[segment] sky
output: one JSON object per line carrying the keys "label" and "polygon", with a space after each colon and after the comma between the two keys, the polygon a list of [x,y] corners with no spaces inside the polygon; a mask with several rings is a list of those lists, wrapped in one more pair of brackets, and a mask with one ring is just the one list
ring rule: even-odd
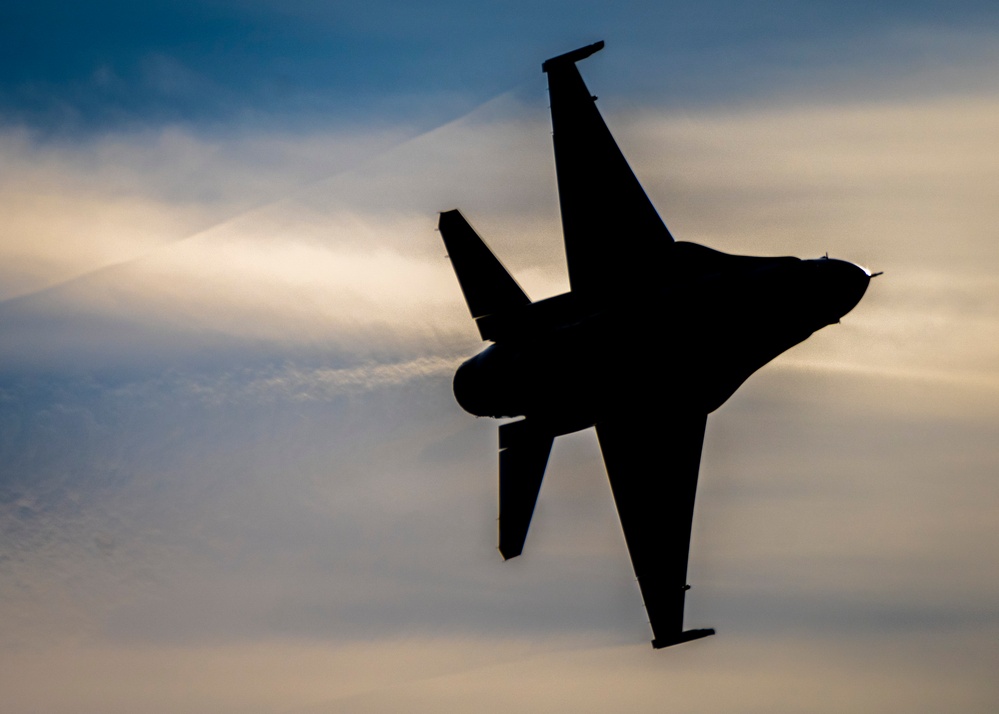
{"label": "sky", "polygon": [[[980,2],[486,2],[20,2],[0,7],[0,531],[0,682],[5,712],[293,714],[462,711],[591,712],[995,712],[999,701],[999,240],[999,8]],[[708,420],[688,572],[687,627],[716,627],[715,637],[655,652],[592,430],[557,439],[524,555],[504,563],[496,550],[496,423],[463,413],[450,394],[454,368],[482,347],[435,229],[438,211],[460,208],[535,300],[567,290],[542,60],[603,38],[607,48],[579,65],[611,129],[674,236],[732,253],[842,258],[882,272],[853,312],[763,368]],[[633,340],[636,369],[655,369],[659,339],[654,326]]]}

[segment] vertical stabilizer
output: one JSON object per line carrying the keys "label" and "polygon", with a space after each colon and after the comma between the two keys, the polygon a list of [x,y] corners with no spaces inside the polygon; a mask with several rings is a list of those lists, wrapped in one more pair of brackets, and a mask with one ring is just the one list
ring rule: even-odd
{"label": "vertical stabilizer", "polygon": [[[472,317],[477,321],[481,318],[531,304],[530,299],[457,209],[441,213],[439,221],[439,229]],[[482,331],[480,325],[480,333],[484,339],[489,339]]]}

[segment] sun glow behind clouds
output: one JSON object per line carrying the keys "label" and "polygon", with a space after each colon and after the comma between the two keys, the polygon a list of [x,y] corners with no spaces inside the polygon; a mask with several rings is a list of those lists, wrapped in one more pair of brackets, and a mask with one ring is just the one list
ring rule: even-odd
{"label": "sun glow behind clouds", "polygon": [[[6,272],[23,275],[45,264],[34,286],[79,276],[36,297],[6,303],[7,320],[24,310],[156,326],[172,332],[316,345],[332,339],[345,349],[352,333],[391,332],[413,343],[437,336],[466,343],[474,336],[434,229],[433,210],[460,206],[536,299],[566,289],[543,107],[525,106],[509,94],[456,122],[382,152],[330,178],[302,180],[385,141],[384,136],[263,138],[255,155],[172,131],[148,145],[95,143],[90,154],[45,147],[35,162],[30,143],[12,138],[0,143],[16,167],[35,166],[32,180],[0,183],[0,205],[19,206],[1,244]],[[610,118],[623,146],[676,236],[733,252],[814,256],[827,252],[884,271],[855,315],[846,317],[851,329],[823,348],[832,362],[878,362],[879,368],[988,374],[999,360],[999,310],[993,276],[984,269],[999,260],[995,241],[986,240],[996,212],[987,190],[999,177],[999,158],[975,148],[998,130],[999,100],[981,99],[844,107],[778,107],[727,112]],[[345,143],[362,147],[322,161],[302,158]],[[59,344],[72,326],[56,320],[60,340],[25,335],[23,343]],[[186,184],[191,162],[211,168],[199,187]],[[263,164],[271,166],[271,183],[240,178]],[[217,224],[184,237],[190,225],[215,219]],[[221,214],[264,202],[218,222]],[[8,280],[12,293],[32,283]],[[84,167],[98,178],[86,185]],[[165,166],[145,176],[142,167]]]}
{"label": "sun glow behind clouds", "polygon": [[7,128],[0,133],[0,205],[6,218],[0,230],[0,300],[43,289],[102,267],[142,257],[159,247],[192,235],[333,174],[344,172],[361,160],[405,138],[405,129],[367,133],[290,136],[258,134],[208,139],[175,128],[96,137],[80,143],[36,140],[27,130]]}

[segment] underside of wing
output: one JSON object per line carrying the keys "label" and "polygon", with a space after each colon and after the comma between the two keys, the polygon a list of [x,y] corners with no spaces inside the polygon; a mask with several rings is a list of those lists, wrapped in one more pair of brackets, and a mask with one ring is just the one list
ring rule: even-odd
{"label": "underside of wing", "polygon": [[714,634],[712,629],[683,631],[684,600],[688,586],[686,580],[693,512],[706,417],[702,414],[659,416],[647,418],[628,415],[599,422],[596,429],[622,527],[654,635],[653,646],[659,648]]}
{"label": "underside of wing", "polygon": [[607,296],[635,285],[637,280],[650,278],[667,258],[673,239],[610,133],[574,63],[603,48],[603,41],[544,62],[543,69],[548,75],[558,189],[571,290]]}

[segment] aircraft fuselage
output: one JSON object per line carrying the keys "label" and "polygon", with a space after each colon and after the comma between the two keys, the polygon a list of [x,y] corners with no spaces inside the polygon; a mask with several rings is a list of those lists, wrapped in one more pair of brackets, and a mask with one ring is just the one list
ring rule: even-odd
{"label": "aircraft fuselage", "polygon": [[[454,395],[463,409],[477,416],[500,417],[524,416],[560,435],[598,424],[604,415],[626,409],[644,399],[655,400],[665,408],[707,414],[718,408],[752,373],[817,330],[837,322],[859,302],[869,284],[869,272],[851,263],[833,259],[766,258],[730,255],[691,243],[676,243],[666,286],[637,287],[634,293],[589,301],[571,292],[529,305],[510,321],[518,330],[462,364],[454,377]],[[665,348],[640,348],[636,335]]]}

